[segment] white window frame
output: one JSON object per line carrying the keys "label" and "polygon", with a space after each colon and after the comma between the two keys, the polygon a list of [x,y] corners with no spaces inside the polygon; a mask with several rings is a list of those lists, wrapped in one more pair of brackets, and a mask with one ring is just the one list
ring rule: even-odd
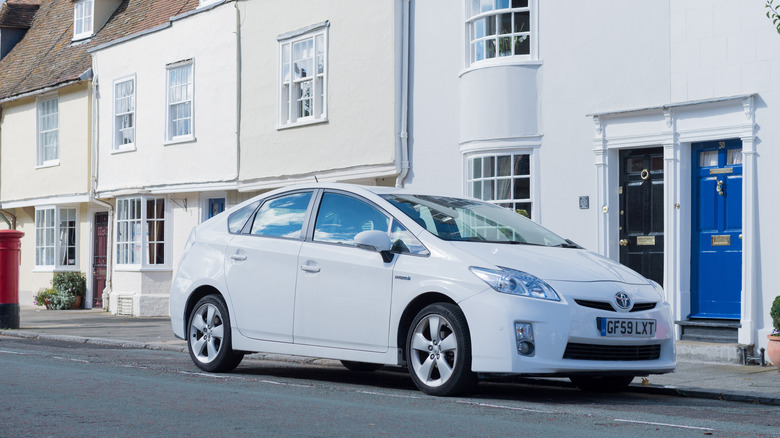
{"label": "white window frame", "polygon": [[[195,140],[195,110],[194,106],[195,68],[193,59],[190,59],[166,65],[166,95],[165,100],[166,104],[165,119],[165,144],[170,144],[193,141]],[[189,103],[190,112],[187,118],[189,119],[189,132],[178,135],[174,133],[172,128],[174,115],[172,110],[175,105],[179,105]],[[189,98],[172,97],[171,86],[172,88],[171,77],[172,72],[179,70],[189,68],[190,73],[189,78],[189,82],[178,84],[177,87],[185,87]],[[184,120],[183,117],[177,120]]]}
{"label": "white window frame", "polygon": [[[171,251],[172,235],[170,203],[165,196],[134,196],[118,198],[116,202],[116,212],[114,226],[114,244],[115,254],[114,261],[117,270],[131,271],[146,270],[170,270],[171,262]],[[149,263],[149,244],[157,243],[150,234],[150,222],[162,222],[163,232],[163,240],[159,241],[163,246],[164,259],[163,263]],[[146,202],[154,200],[164,202],[163,218],[150,217]],[[137,207],[139,215],[135,217],[128,217],[122,207],[133,202],[140,203]],[[127,238],[132,226],[134,236],[132,240]]]}
{"label": "white window frame", "polygon": [[[538,167],[536,161],[537,157],[533,150],[521,149],[515,150],[485,151],[466,155],[464,161],[464,179],[465,183],[464,194],[479,199],[498,205],[511,203],[516,204],[530,204],[530,218],[539,221],[539,207],[536,201],[538,189]],[[475,194],[474,187],[474,182],[482,182],[484,187],[484,182],[489,181],[500,181],[509,181],[510,192],[508,198],[493,196],[494,199],[485,199],[484,191],[480,194]],[[484,159],[496,158],[494,168],[493,176],[485,176],[484,172],[475,178],[473,163],[475,159]],[[514,199],[514,183],[515,179],[527,179],[529,186],[529,198]],[[528,175],[515,174],[513,157],[521,155],[528,157]],[[510,175],[498,175],[498,157],[504,157],[510,156]],[[492,193],[497,194],[497,187]]]}
{"label": "white window frame", "polygon": [[[278,108],[277,129],[281,129],[310,124],[327,122],[328,118],[327,106],[328,96],[328,57],[329,21],[324,22],[283,34],[277,37],[278,45]],[[311,56],[301,60],[311,59],[311,67],[314,71],[314,75],[307,74],[296,78],[294,72],[297,66],[295,61],[296,47],[302,48],[311,42]],[[309,98],[301,98],[296,91],[303,89],[305,83],[309,83],[312,91]],[[302,115],[303,101],[311,100],[309,115]],[[298,71],[306,71],[299,67]]]}
{"label": "white window frame", "polygon": [[[464,0],[464,22],[465,64],[467,68],[471,67],[488,66],[499,64],[538,63],[538,0],[527,0],[527,6],[513,8],[513,0]],[[477,22],[486,18],[495,18],[503,14],[512,14],[513,19],[510,33],[502,34],[511,39],[513,46],[516,37],[529,39],[529,54],[513,54],[500,56],[500,47],[498,23],[497,22],[492,39],[485,29],[485,34],[477,37],[472,32],[472,27],[476,33]],[[526,31],[515,31],[514,26],[514,14],[528,12],[530,29]],[[489,41],[495,42],[495,57],[487,58]],[[483,59],[478,59],[478,48],[480,40],[483,44]],[[481,6],[478,13],[473,13],[472,8]],[[507,4],[509,8],[504,8]]]}
{"label": "white window frame", "polygon": [[[59,98],[57,94],[49,94],[38,98],[36,102],[36,150],[36,167],[47,167],[59,165]],[[54,157],[46,160],[45,155],[47,147],[44,137],[53,138]],[[50,107],[47,104],[54,101],[54,112],[44,114],[44,110]],[[52,124],[57,126],[52,127]]]}
{"label": "white window frame", "polygon": [[78,0],[74,2],[74,33],[73,40],[77,40],[89,38],[93,36],[94,28],[94,6],[95,0]]}
{"label": "white window frame", "polygon": [[[37,206],[35,210],[34,222],[35,234],[34,271],[78,271],[80,262],[79,257],[80,230],[79,207],[72,205],[57,206],[53,205]],[[67,226],[63,229],[61,222],[63,215],[73,213],[74,251],[74,257],[71,263],[62,263],[61,257],[63,248],[67,249],[67,243],[63,246],[62,238],[68,238],[61,233],[67,232]],[[44,226],[41,230],[38,220],[39,214],[48,215],[52,220],[51,226]],[[39,252],[47,249],[52,250],[52,261],[40,260]],[[51,231],[51,240],[47,234],[47,230]]]}
{"label": "white window frame", "polygon": [[[136,102],[137,88],[137,83],[135,74],[117,79],[113,82],[113,118],[114,122],[113,135],[113,144],[112,153],[132,151],[136,150],[137,128]],[[133,88],[131,96],[122,96],[121,99],[128,99],[130,108],[128,110],[120,112],[118,109],[118,101],[120,98],[118,95],[118,86],[131,81]],[[132,133],[133,141],[129,143],[122,143],[122,130],[132,129]],[[132,125],[130,128],[122,128],[120,121],[120,117],[131,115]]]}

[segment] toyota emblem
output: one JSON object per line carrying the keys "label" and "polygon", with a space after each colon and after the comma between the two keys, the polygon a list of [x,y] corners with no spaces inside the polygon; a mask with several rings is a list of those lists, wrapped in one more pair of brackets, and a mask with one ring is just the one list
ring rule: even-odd
{"label": "toyota emblem", "polygon": [[631,308],[632,302],[630,296],[625,292],[618,292],[615,297],[616,305],[617,303],[618,308],[623,310],[627,310]]}

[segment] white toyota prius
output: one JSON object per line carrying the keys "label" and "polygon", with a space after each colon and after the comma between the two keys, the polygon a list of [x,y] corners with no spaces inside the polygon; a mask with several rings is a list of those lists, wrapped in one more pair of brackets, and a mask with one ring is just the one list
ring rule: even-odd
{"label": "white toyota prius", "polygon": [[273,191],[249,200],[196,227],[189,238],[171,289],[170,310],[174,335],[186,340],[195,365],[209,372],[228,372],[237,367],[245,353],[264,352],[337,359],[353,371],[371,371],[387,364],[406,366],[416,386],[426,394],[453,395],[467,391],[482,377],[516,375],[569,377],[579,388],[594,390],[618,390],[628,385],[635,376],[673,372],[676,363],[671,311],[660,286],[622,265],[584,249],[508,209],[473,199],[431,195],[403,189],[335,184],[311,184]]}

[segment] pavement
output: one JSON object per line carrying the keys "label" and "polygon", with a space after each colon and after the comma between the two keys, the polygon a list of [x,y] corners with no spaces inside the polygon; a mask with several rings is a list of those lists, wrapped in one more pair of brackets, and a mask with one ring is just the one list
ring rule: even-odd
{"label": "pavement", "polygon": [[[169,318],[149,317],[134,317],[113,315],[100,309],[54,311],[22,306],[20,310],[20,330],[0,330],[0,335],[35,339],[107,345],[130,348],[173,351],[187,354],[186,341],[176,339],[173,335]],[[629,387],[629,391],[642,393],[722,400],[780,406],[780,372],[775,366],[743,365],[679,361],[675,373],[637,378]],[[254,355],[257,359],[339,366],[338,361],[331,361],[282,355],[260,354]],[[569,385],[563,379],[522,379],[543,385]]]}

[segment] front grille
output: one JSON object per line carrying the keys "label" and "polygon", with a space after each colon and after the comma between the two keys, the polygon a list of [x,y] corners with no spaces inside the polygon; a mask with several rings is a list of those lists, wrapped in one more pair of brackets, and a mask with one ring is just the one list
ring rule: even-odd
{"label": "front grille", "polygon": [[653,345],[631,345],[627,346],[619,345],[605,345],[591,344],[569,343],[566,348],[563,359],[588,360],[613,361],[631,361],[654,360],[659,359],[661,347],[659,344]]}
{"label": "front grille", "polygon": [[650,302],[652,303],[636,303],[631,310],[631,312],[637,312],[641,311],[650,310],[656,307],[656,303]]}
{"label": "front grille", "polygon": [[[613,307],[610,302],[593,301],[587,300],[575,299],[574,301],[579,305],[585,307],[614,312],[616,311]],[[636,312],[650,310],[656,307],[657,303],[652,302],[648,303],[636,303],[630,311],[631,312]]]}
{"label": "front grille", "polygon": [[597,301],[583,300],[575,299],[576,303],[584,307],[592,308],[601,310],[610,311],[614,312],[615,310],[610,303]]}

